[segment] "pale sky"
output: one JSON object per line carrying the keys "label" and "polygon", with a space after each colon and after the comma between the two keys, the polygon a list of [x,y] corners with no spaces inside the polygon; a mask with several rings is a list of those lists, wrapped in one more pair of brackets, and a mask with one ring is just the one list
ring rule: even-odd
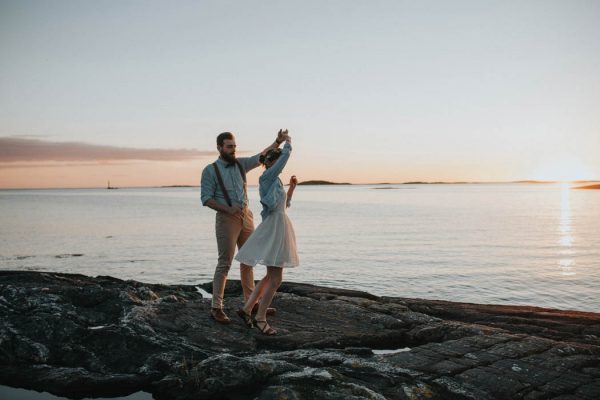
{"label": "pale sky", "polygon": [[[295,174],[300,180],[321,179],[356,183],[422,181],[480,181],[600,179],[600,2],[571,0],[467,1],[147,1],[10,1],[0,0],[0,187],[103,187],[109,179],[114,186],[198,185],[201,169],[216,158],[215,139],[219,132],[234,131],[240,153],[255,154],[273,141],[278,128],[289,128],[295,149],[283,177]],[[259,169],[249,174],[250,184],[258,181]]]}

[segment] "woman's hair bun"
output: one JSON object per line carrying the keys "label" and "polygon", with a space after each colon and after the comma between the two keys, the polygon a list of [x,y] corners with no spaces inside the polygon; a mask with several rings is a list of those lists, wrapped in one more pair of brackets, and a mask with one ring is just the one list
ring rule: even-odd
{"label": "woman's hair bun", "polygon": [[265,155],[261,154],[259,158],[259,162],[264,165],[268,162],[276,160],[281,154],[281,149],[277,148],[273,149],[271,149],[264,154]]}

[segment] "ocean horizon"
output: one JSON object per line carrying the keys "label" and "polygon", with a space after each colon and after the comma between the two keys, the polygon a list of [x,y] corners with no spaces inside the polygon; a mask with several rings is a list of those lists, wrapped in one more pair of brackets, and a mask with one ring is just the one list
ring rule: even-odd
{"label": "ocean horizon", "polygon": [[[370,184],[299,186],[289,213],[296,231],[301,267],[284,271],[284,280],[367,291],[380,296],[411,297],[476,303],[525,305],[586,311],[600,311],[597,292],[600,282],[600,192],[575,190],[564,184],[549,183],[542,185],[505,182],[478,184]],[[1,251],[1,270],[26,270],[103,275],[154,283],[194,285],[212,280],[216,259],[216,241],[214,235],[214,212],[200,204],[198,187],[179,187],[100,189],[0,189]],[[256,225],[260,224],[260,205],[256,186],[250,186],[249,194]],[[239,279],[239,267],[234,263],[230,273],[230,279]],[[266,268],[257,266],[255,278],[260,280]]]}
{"label": "ocean horizon", "polygon": [[[579,180],[569,181],[547,180],[537,180],[530,179],[526,180],[496,181],[417,181],[395,182],[368,182],[358,183],[338,182],[322,180],[314,180],[302,181],[298,183],[301,186],[334,186],[338,185],[361,186],[387,185],[391,186],[398,185],[462,185],[466,184],[473,185],[494,185],[517,184],[569,184],[574,186],[571,188],[577,188],[581,185],[592,183],[600,183],[600,179],[596,180]],[[23,190],[68,190],[91,189],[157,189],[180,188],[200,188],[200,185],[181,184],[159,185],[148,185],[132,186],[128,185],[118,186],[113,186],[109,184],[109,186],[63,187],[12,187],[0,188],[0,191]],[[248,187],[258,187],[258,184],[248,184]],[[322,183],[313,183],[315,182],[324,182]],[[287,186],[287,182],[283,185]]]}

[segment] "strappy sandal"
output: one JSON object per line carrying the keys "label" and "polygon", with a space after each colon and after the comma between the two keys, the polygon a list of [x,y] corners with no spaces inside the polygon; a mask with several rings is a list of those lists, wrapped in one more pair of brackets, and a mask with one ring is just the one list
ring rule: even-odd
{"label": "strappy sandal", "polygon": [[[276,330],[270,326],[266,320],[258,320],[254,319],[254,325],[261,333],[265,335],[272,336],[277,334],[277,330]],[[262,324],[262,328],[261,326],[260,324]]]}
{"label": "strappy sandal", "polygon": [[242,309],[238,309],[237,314],[243,320],[245,325],[249,328],[251,328],[255,325],[253,325],[253,321],[251,315],[244,313],[246,312]]}

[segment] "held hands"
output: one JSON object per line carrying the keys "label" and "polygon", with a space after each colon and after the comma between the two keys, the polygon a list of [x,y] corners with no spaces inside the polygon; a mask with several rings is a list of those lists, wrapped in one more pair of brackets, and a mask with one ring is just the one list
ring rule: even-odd
{"label": "held hands", "polygon": [[295,188],[298,182],[296,177],[295,175],[290,178],[289,185],[291,188]]}
{"label": "held hands", "polygon": [[284,130],[280,129],[277,135],[276,142],[278,145],[285,141],[288,141],[288,130],[286,129]]}

